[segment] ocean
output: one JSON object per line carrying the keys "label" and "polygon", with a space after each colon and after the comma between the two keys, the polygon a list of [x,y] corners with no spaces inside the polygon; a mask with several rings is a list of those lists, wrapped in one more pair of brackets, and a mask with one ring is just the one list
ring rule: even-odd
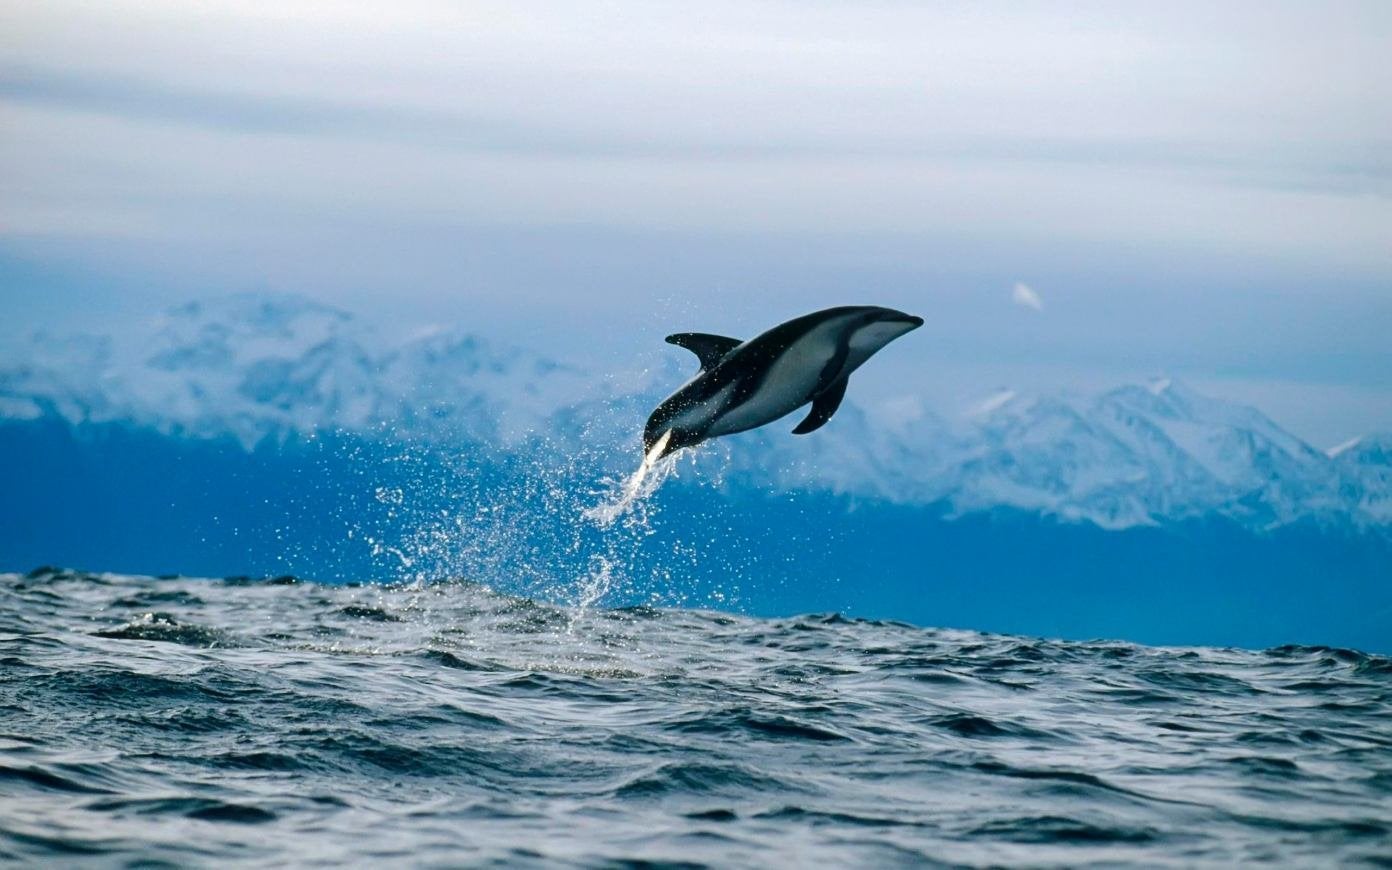
{"label": "ocean", "polygon": [[1288,646],[1260,651],[1047,640],[818,615],[766,620],[700,610],[555,606],[464,582],[328,585],[294,580],[157,578],[43,569],[0,576],[0,859],[44,866],[408,865],[413,866],[1225,866],[1262,862],[1288,866],[1392,866],[1392,660],[1341,648]]}

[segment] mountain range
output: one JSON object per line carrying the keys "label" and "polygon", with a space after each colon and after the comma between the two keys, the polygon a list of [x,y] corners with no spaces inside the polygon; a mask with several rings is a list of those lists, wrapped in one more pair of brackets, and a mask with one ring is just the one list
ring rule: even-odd
{"label": "mountain range", "polygon": [[[544,446],[586,457],[616,473],[635,463],[643,418],[654,403],[686,377],[689,361],[675,348],[657,364],[616,373],[595,372],[456,328],[436,329],[391,341],[345,312],[294,296],[245,294],[190,303],[163,313],[137,332],[117,335],[35,335],[16,357],[0,364],[0,421],[61,421],[72,426],[103,424],[130,426],[184,439],[233,440],[246,450],[329,433],[463,451],[516,454]],[[869,411],[849,400],[829,425],[809,438],[796,438],[774,427],[722,440],[692,460],[724,487],[818,491],[897,504],[931,506],[945,516],[958,517],[1007,509],[1118,530],[1222,516],[1254,531],[1304,522],[1381,533],[1392,531],[1392,436],[1374,433],[1329,451],[1314,448],[1251,407],[1206,396],[1175,380],[1165,379],[1089,395],[1028,395],[1004,389],[965,415],[942,414],[911,398]]]}

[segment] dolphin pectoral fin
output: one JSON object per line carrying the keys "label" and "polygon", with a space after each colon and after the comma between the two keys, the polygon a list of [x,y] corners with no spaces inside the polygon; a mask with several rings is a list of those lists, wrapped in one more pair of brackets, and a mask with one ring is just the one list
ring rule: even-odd
{"label": "dolphin pectoral fin", "polygon": [[703,370],[713,368],[730,351],[741,343],[741,340],[717,335],[700,333],[679,333],[665,337],[666,342],[689,350],[696,354]]}
{"label": "dolphin pectoral fin", "polygon": [[821,427],[832,417],[839,407],[844,397],[848,383],[848,376],[839,378],[823,391],[817,395],[813,401],[811,410],[807,417],[793,430],[794,434],[807,434]]}

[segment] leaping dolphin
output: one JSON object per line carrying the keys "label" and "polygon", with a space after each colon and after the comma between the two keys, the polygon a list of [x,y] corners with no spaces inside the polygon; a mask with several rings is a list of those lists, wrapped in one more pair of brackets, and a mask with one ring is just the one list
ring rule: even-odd
{"label": "leaping dolphin", "polygon": [[846,390],[849,375],[889,342],[924,324],[923,318],[877,306],[845,306],[826,309],[790,320],[748,341],[701,333],[677,333],[664,340],[694,352],[702,365],[697,375],[658,406],[647,421],[644,434],[645,456],[649,462],[709,439],[752,429],[774,421],[811,402],[811,412],[792,432],[805,435],[823,426],[838,409]]}

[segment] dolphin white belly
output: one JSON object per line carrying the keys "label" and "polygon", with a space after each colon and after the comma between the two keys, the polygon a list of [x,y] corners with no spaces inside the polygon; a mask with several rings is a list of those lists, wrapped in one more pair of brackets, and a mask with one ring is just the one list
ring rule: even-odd
{"label": "dolphin white belly", "polygon": [[673,419],[672,425],[689,427],[699,425],[709,426],[713,420],[735,389],[736,384],[732,382],[724,387],[707,402],[692,406],[684,410]]}

